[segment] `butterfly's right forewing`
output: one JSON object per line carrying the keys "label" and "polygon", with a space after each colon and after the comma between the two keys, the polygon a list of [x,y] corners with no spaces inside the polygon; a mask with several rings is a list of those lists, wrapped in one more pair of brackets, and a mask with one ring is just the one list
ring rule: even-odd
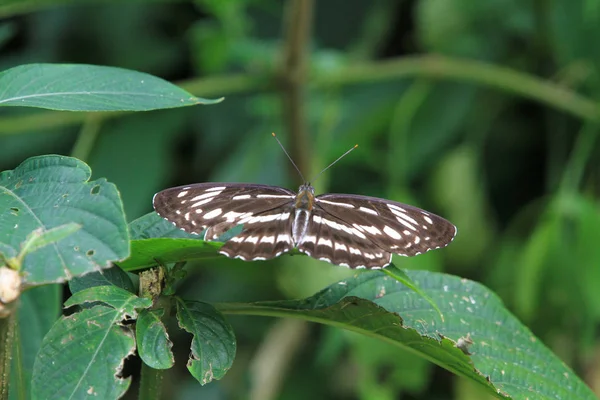
{"label": "butterfly's right forewing", "polygon": [[177,187],[164,190],[155,195],[153,201],[154,208],[158,214],[184,231],[194,234],[199,234],[208,228],[206,239],[211,240],[230,229],[238,225],[253,221],[252,218],[260,214],[292,203],[296,193],[284,188],[272,186],[241,183],[201,183],[192,185]]}

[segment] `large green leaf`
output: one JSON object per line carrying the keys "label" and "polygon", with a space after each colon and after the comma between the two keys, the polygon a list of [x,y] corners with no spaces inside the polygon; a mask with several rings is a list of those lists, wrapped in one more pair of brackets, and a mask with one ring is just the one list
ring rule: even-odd
{"label": "large green leaf", "polygon": [[126,325],[122,325],[121,321],[136,317],[138,309],[150,307],[152,303],[151,299],[140,298],[124,290],[114,286],[100,286],[78,292],[65,303],[66,307],[86,303],[93,304],[99,301],[110,306],[98,305],[84,309],[72,315],[64,317],[57,321],[44,339],[34,365],[32,387],[33,397],[41,399],[83,398],[87,397],[118,398],[126,391],[130,383],[130,378],[123,378],[121,374],[124,359],[135,351],[135,342],[133,334]]}
{"label": "large green leaf", "polygon": [[236,342],[232,327],[216,309],[211,304],[194,301],[187,301],[177,298],[177,316],[180,327],[193,335],[190,358],[187,363],[187,367],[191,374],[203,385],[215,380],[221,379],[230,368],[235,357],[236,349]]}
{"label": "large green leaf", "polygon": [[7,258],[17,257],[32,231],[44,232],[56,227],[71,223],[79,224],[82,228],[52,244],[41,248],[25,256],[20,267],[27,285],[64,281],[78,275],[109,268],[111,261],[125,259],[129,253],[129,238],[120,196],[115,186],[103,179],[89,181],[92,172],[85,163],[73,158],[61,156],[41,156],[28,159],[14,170],[0,173],[0,252]]}
{"label": "large green leaf", "polygon": [[168,82],[148,74],[119,68],[89,65],[61,64],[30,64],[16,67],[0,73],[0,85],[3,89],[0,93],[0,106],[20,106],[37,107],[58,110],[81,111],[143,111],[157,109],[179,107],[200,104],[212,104],[221,100],[209,100],[198,98]]}
{"label": "large green leaf", "polygon": [[[201,235],[192,235],[177,228],[159,216],[154,211],[131,222],[129,226],[131,236],[135,240],[131,240],[131,256],[126,260],[119,263],[120,267],[127,271],[132,271],[157,265],[185,261],[222,257],[217,253],[223,243],[219,241],[201,241]],[[241,228],[235,227],[218,239],[224,241],[239,232]]]}
{"label": "large green leaf", "polygon": [[498,297],[482,285],[475,282],[439,273],[408,271],[408,275],[439,306],[445,317],[443,322],[438,313],[417,293],[380,272],[362,273],[333,285],[312,297],[302,300],[242,304],[228,303],[221,304],[216,308],[226,313],[295,317],[340,327],[378,338],[412,351],[449,370],[477,382],[498,397],[553,399],[595,399],[594,394],[577,376],[506,309]]}

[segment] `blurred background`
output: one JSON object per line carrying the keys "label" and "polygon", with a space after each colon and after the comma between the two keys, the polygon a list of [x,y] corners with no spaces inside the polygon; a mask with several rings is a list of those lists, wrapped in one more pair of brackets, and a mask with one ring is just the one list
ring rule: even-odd
{"label": "blurred background", "polygon": [[[151,196],[162,188],[195,182],[237,181],[297,187],[300,179],[271,135],[275,131],[305,175],[311,177],[356,143],[360,146],[315,182],[317,192],[341,192],[383,197],[416,205],[441,215],[458,225],[458,237],[448,248],[411,259],[395,258],[397,267],[445,272],[478,281],[496,291],[510,309],[600,395],[600,272],[599,147],[597,142],[600,88],[600,0],[430,0],[316,1],[304,0],[88,1],[3,1],[0,5],[0,71],[25,63],[86,63],[121,67],[147,72],[178,84],[201,97],[226,99],[217,105],[132,114],[84,114],[13,108],[0,108],[0,170],[12,169],[29,156],[52,153],[77,156],[91,165],[94,178],[105,177],[119,186],[129,221],[151,211]],[[238,339],[238,354],[233,368],[223,380],[201,387],[185,370],[190,338],[171,329],[178,364],[169,372],[165,399],[246,399],[483,399],[479,389],[426,361],[383,343],[331,328],[301,322],[254,317],[230,317]],[[212,301],[252,301],[306,297],[352,272],[304,257],[285,257],[269,262],[248,263],[224,260],[193,264],[181,291],[182,296]],[[135,383],[127,398],[135,398],[136,360],[129,360]]]}

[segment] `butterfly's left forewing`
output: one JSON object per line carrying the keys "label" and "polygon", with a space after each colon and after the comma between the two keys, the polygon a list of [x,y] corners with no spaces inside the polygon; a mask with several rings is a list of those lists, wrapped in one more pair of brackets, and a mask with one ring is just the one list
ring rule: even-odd
{"label": "butterfly's left forewing", "polygon": [[381,249],[387,252],[394,253],[405,256],[413,256],[448,245],[453,239],[456,233],[456,227],[443,218],[424,210],[404,204],[388,200],[367,196],[340,194],[326,194],[315,197],[315,208],[320,209],[326,215],[330,215],[344,222],[367,236],[372,247]]}

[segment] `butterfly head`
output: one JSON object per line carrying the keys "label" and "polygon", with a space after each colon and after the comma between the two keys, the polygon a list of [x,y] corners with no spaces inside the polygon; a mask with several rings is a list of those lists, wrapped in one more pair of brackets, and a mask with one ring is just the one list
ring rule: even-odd
{"label": "butterfly head", "polygon": [[311,211],[313,207],[314,197],[314,190],[313,186],[309,183],[305,183],[300,186],[296,198],[295,206],[298,208],[307,210]]}

